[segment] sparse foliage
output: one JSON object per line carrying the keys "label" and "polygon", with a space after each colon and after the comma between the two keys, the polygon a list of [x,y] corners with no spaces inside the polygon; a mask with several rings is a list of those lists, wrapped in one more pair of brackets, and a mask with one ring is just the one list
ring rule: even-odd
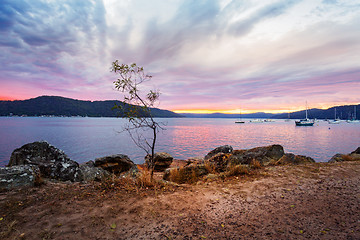
{"label": "sparse foliage", "polygon": [[128,125],[123,128],[126,130],[135,144],[146,152],[150,157],[148,167],[151,173],[151,178],[152,180],[155,164],[154,156],[155,152],[155,147],[158,133],[162,128],[160,124],[156,122],[151,113],[151,109],[157,104],[160,94],[158,90],[151,90],[145,94],[140,91],[139,86],[145,82],[151,80],[152,76],[145,73],[143,67],[139,67],[134,63],[130,65],[124,64],[119,64],[118,59],[112,63],[111,71],[119,75],[118,79],[114,81],[115,89],[122,92],[124,95],[124,104],[114,106],[122,110],[124,117],[128,119]]}

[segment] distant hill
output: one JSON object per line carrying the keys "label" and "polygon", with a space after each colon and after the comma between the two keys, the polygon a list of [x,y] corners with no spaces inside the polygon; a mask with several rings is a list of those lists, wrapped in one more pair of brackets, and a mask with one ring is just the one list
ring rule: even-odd
{"label": "distant hill", "polygon": [[[203,114],[185,113],[184,113],[180,115],[182,115],[189,118],[239,118],[240,116],[239,114],[227,114],[221,113]],[[256,113],[248,114],[241,114],[241,119],[242,118],[272,118],[275,114],[260,112]]]}
{"label": "distant hill", "polygon": [[[336,107],[337,117],[345,120],[354,118],[354,107],[356,106],[356,119],[360,119],[360,103],[359,105],[354,105],[338,106],[323,110],[324,109],[312,109],[308,110],[308,118],[327,119],[334,119],[335,113],[335,109]],[[239,118],[240,116],[239,114],[226,114],[220,113],[204,114],[184,113],[180,115],[190,118]],[[276,114],[267,113],[261,112],[256,113],[248,114],[241,114],[241,119],[242,118],[264,118],[283,119],[287,119],[289,114],[288,113]],[[305,118],[305,110],[301,110],[303,111],[291,112],[290,115],[290,119],[300,119]]]}
{"label": "distant hill", "polygon": [[[336,114],[337,118],[344,119],[342,120],[353,119],[354,117],[354,107],[356,107],[356,119],[360,119],[360,104],[358,105],[349,105],[332,107],[328,109],[312,109],[308,110],[308,114],[309,118],[324,119],[334,119],[335,117],[335,107],[336,109]],[[298,119],[305,118],[305,110],[301,111],[299,111],[290,113],[290,118],[293,119]],[[277,114],[273,116],[273,118],[280,119],[284,119],[288,118],[288,113],[285,113],[281,114]]]}
{"label": "distant hill", "polygon": [[[111,100],[103,101],[86,101],[56,96],[42,96],[26,100],[8,101],[0,101],[0,116],[16,115],[20,116],[24,115],[29,116],[54,115],[55,116],[77,116],[100,117],[114,117],[123,116],[121,111],[118,109],[111,109],[117,104],[124,104],[120,101]],[[156,108],[152,108],[151,111],[154,117],[182,117],[181,115],[167,110],[163,110]]]}

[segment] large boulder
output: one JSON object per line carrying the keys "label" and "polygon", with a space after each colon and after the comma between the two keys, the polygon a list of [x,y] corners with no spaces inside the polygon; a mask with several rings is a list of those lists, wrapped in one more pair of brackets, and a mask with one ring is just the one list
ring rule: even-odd
{"label": "large boulder", "polygon": [[229,163],[229,160],[231,156],[231,154],[227,153],[228,154],[220,152],[206,160],[205,161],[205,165],[206,165],[214,172],[222,172],[226,171],[227,167]]}
{"label": "large boulder", "polygon": [[338,153],[334,155],[328,162],[330,163],[341,162],[345,161],[344,156],[343,154]]}
{"label": "large boulder", "polygon": [[36,166],[24,165],[21,165],[17,166],[0,168],[0,189],[10,189],[18,187],[29,186],[34,186],[39,176],[40,172],[39,168]]}
{"label": "large boulder", "polygon": [[[154,170],[157,171],[163,171],[168,168],[172,164],[173,158],[169,153],[164,152],[154,153],[154,159],[155,165]],[[151,155],[147,154],[145,158],[145,164],[148,168],[150,166],[150,162]]]}
{"label": "large boulder", "polygon": [[14,150],[10,158],[9,162],[8,167],[22,165],[38,166],[42,177],[51,178],[63,181],[81,181],[82,177],[79,170],[79,164],[76,162],[69,159],[65,153],[61,150],[44,141],[30,143],[25,145],[20,148]]}
{"label": "large boulder", "polygon": [[337,162],[350,161],[360,161],[360,154],[358,153],[358,149],[349,154],[342,154],[338,153],[333,156],[328,162],[331,163]]}
{"label": "large boulder", "polygon": [[107,156],[95,159],[95,167],[99,167],[111,173],[118,174],[129,171],[129,170],[135,166],[134,162],[130,160],[130,158],[126,155],[122,154],[119,154],[115,155]]}
{"label": "large boulder", "polygon": [[360,154],[360,147],[358,147],[355,151],[351,152],[351,154]]}
{"label": "large boulder", "polygon": [[110,172],[99,167],[95,167],[95,163],[92,161],[90,161],[80,165],[80,169],[83,181],[101,181],[110,176]]}
{"label": "large boulder", "polygon": [[210,151],[204,158],[206,160],[210,158],[219,153],[226,153],[224,154],[232,153],[233,149],[232,146],[228,145],[222,145],[224,146],[220,146]]}
{"label": "large boulder", "polygon": [[301,155],[297,155],[290,153],[286,153],[275,163],[278,165],[295,164],[296,164],[314,163],[316,161],[310,157],[305,156]]}
{"label": "large boulder", "polygon": [[233,151],[230,161],[235,165],[240,164],[250,164],[254,159],[263,165],[267,165],[271,162],[279,160],[284,154],[284,150],[282,146],[280,145],[271,145],[269,146],[259,147],[246,150],[237,150]]}

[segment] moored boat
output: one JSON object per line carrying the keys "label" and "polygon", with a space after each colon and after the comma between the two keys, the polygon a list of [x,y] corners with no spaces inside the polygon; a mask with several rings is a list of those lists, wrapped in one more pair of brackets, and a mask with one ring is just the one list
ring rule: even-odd
{"label": "moored boat", "polygon": [[334,119],[332,120],[328,120],[328,123],[331,124],[338,124],[342,121],[340,119],[336,117],[336,107],[334,111],[335,111]]}
{"label": "moored boat", "polygon": [[306,102],[306,107],[305,114],[306,112],[305,119],[301,119],[297,121],[295,121],[296,126],[313,126],[315,122],[315,121],[308,118],[308,113],[307,104]]}
{"label": "moored boat", "polygon": [[253,119],[249,121],[252,123],[262,123],[265,121],[261,119]]}

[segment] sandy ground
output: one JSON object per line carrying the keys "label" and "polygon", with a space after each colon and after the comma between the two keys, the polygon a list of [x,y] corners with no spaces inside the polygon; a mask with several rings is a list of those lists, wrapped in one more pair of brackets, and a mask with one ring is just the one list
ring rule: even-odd
{"label": "sandy ground", "polygon": [[0,239],[170,239],[360,239],[360,162],[344,162],[332,164],[319,163],[296,166],[280,166],[261,169],[254,175],[202,181],[195,185],[185,185],[154,190],[136,189],[126,186],[111,190],[98,184],[82,184],[48,183],[39,187],[9,191],[0,193]]}

